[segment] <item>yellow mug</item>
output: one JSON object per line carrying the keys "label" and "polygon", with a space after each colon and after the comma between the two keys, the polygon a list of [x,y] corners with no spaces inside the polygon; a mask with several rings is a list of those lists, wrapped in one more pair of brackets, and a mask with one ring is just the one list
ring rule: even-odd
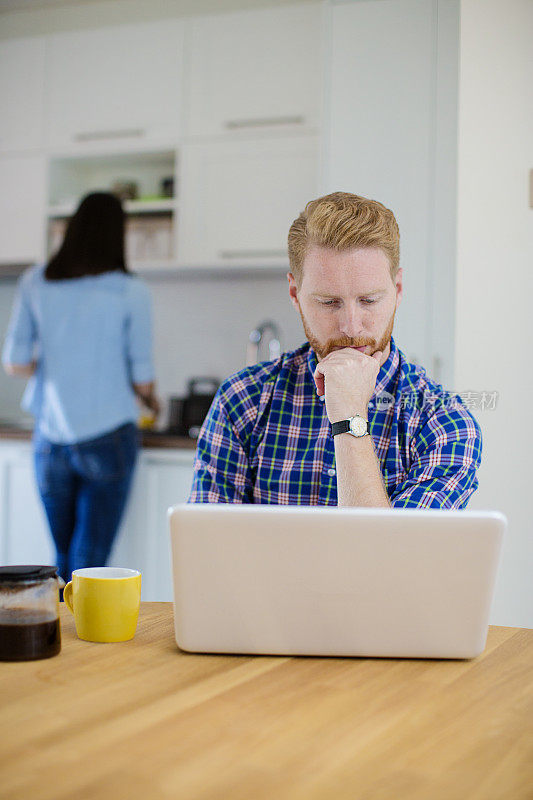
{"label": "yellow mug", "polygon": [[65,603],[74,616],[77,635],[80,639],[95,642],[118,642],[130,640],[134,637],[139,613],[141,590],[141,572],[132,569],[111,567],[92,567],[73,570],[72,581],[65,586],[63,595]]}

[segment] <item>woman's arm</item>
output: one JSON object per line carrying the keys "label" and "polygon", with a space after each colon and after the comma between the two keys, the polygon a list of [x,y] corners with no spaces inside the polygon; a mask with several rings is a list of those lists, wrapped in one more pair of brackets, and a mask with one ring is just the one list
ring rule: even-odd
{"label": "woman's arm", "polygon": [[2,353],[2,363],[7,374],[13,376],[30,377],[36,371],[35,348],[38,336],[36,323],[30,298],[30,285],[35,271],[31,269],[25,272],[19,280],[6,337]]}
{"label": "woman's arm", "polygon": [[37,361],[33,361],[28,364],[24,364],[4,363],[4,368],[7,374],[11,376],[22,377],[28,377],[32,376],[35,372],[37,364]]}
{"label": "woman's arm", "polygon": [[151,302],[147,287],[137,279],[132,279],[130,284],[129,303],[129,317],[127,331],[127,354],[132,387],[136,395],[143,403],[149,409],[157,416],[160,412],[160,405],[156,394],[152,354],[152,325]]}
{"label": "woman's arm", "polygon": [[142,383],[133,383],[132,386],[136,395],[143,403],[147,408],[154,412],[157,417],[160,412],[160,404],[155,392],[155,382]]}

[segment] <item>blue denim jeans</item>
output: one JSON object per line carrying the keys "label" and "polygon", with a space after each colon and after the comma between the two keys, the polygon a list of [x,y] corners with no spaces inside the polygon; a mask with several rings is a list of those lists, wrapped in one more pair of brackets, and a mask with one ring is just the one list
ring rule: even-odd
{"label": "blue denim jeans", "polygon": [[58,572],[65,581],[70,580],[72,570],[84,567],[105,565],[112,549],[129,492],[138,450],[138,433],[135,425],[129,423],[103,436],[70,445],[54,444],[38,434],[34,437],[35,468],[38,488],[42,499],[57,553]]}

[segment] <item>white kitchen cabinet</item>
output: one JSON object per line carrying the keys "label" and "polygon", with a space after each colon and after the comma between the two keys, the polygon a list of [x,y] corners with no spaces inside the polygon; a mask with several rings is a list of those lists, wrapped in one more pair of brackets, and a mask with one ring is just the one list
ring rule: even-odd
{"label": "white kitchen cabinet", "polygon": [[20,39],[0,41],[0,152],[11,151],[22,151],[41,147],[43,134],[43,96],[44,86],[43,82],[45,50],[44,37],[31,37]]}
{"label": "white kitchen cabinet", "polygon": [[29,264],[44,258],[45,232],[46,165],[44,156],[29,154],[8,154],[0,156],[0,185],[2,189],[0,196],[0,264]]}
{"label": "white kitchen cabinet", "polygon": [[55,551],[48,527],[44,511],[36,486],[31,442],[0,445],[0,523],[1,561],[5,564],[55,564]]}
{"label": "white kitchen cabinet", "polygon": [[170,544],[167,510],[170,506],[187,501],[190,492],[193,473],[194,451],[166,450],[142,450],[138,466],[135,484],[110,562],[114,565],[134,568],[142,570],[142,599],[148,601],[172,601],[172,590]]}
{"label": "white kitchen cabinet", "polygon": [[171,19],[134,25],[113,26],[96,30],[59,33],[48,38],[46,84],[47,112],[46,124],[47,142],[51,147],[64,151],[102,150],[117,149],[124,150],[176,142],[179,136],[183,48],[183,25],[180,20]]}
{"label": "white kitchen cabinet", "polygon": [[108,562],[112,566],[117,566],[141,570],[144,576],[145,566],[145,555],[146,547],[145,540],[148,530],[147,501],[147,472],[144,460],[144,451],[140,450],[133,478],[133,482],[122,521]]}
{"label": "white kitchen cabinet", "polygon": [[186,144],[182,151],[182,190],[178,232],[178,261],[183,267],[206,266],[263,266],[287,264],[287,236],[290,225],[307,201],[316,196],[318,175],[318,140],[311,136],[251,140],[200,142]]}
{"label": "white kitchen cabinet", "polygon": [[199,17],[191,21],[187,39],[188,60],[190,67],[187,90],[187,136],[204,136],[234,133],[296,129],[301,131],[316,128],[319,123],[322,67],[321,56],[321,7],[317,4],[303,4],[288,7],[235,12],[209,17]]}
{"label": "white kitchen cabinet", "polygon": [[[187,500],[192,483],[194,450],[141,449],[130,497],[110,560],[110,565],[140,569],[143,575],[142,600],[170,601],[172,597],[170,546],[167,512],[168,507]],[[55,564],[55,550],[36,485],[31,442],[0,442],[0,564]]]}

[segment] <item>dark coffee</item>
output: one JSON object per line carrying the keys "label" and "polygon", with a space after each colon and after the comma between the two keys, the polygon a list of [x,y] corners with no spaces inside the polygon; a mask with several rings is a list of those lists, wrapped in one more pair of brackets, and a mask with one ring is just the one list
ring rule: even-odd
{"label": "dark coffee", "polygon": [[49,614],[37,610],[15,609],[0,609],[0,661],[18,661],[48,658],[59,653],[61,648],[61,641],[59,619],[51,619]]}

